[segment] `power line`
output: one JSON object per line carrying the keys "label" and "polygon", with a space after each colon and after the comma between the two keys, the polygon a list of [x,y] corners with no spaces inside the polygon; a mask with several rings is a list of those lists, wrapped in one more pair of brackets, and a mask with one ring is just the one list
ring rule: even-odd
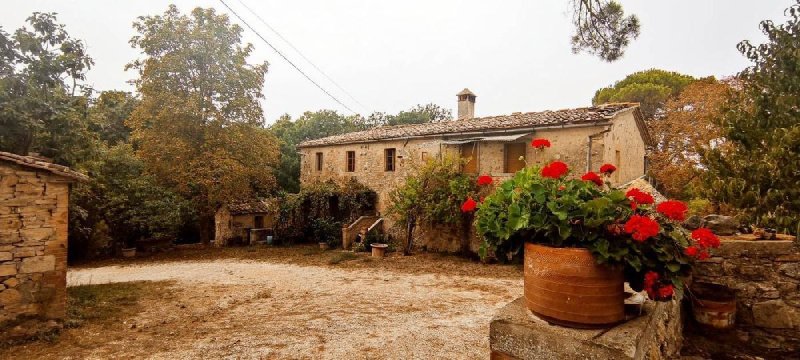
{"label": "power line", "polygon": [[218,0],[232,13],[254,33],[271,48],[281,57],[299,72],[308,80],[332,99],[349,111],[354,114],[358,114],[354,111],[312,79],[296,65],[268,41],[259,33],[251,26],[223,0]]}
{"label": "power line", "polygon": [[278,31],[271,26],[251,8],[241,0],[236,0],[263,24],[282,40],[285,42],[315,69],[334,85],[337,88],[347,95],[348,97],[365,110],[370,110],[360,102],[351,94],[347,91],[308,58],[296,47],[287,39],[281,35]]}

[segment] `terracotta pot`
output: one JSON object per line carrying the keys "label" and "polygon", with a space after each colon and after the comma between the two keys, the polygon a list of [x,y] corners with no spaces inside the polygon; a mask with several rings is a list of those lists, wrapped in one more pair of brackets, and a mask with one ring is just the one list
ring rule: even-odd
{"label": "terracotta pot", "polygon": [[372,245],[371,243],[372,253],[372,257],[384,257],[385,255],[386,249],[388,248],[388,244],[374,243]]}
{"label": "terracotta pot", "polygon": [[704,326],[716,329],[729,329],[735,326],[736,311],[737,303],[735,294],[730,288],[720,285],[700,282],[692,284],[690,288],[690,294],[692,301],[692,310],[695,320],[700,324]]}
{"label": "terracotta pot", "polygon": [[324,242],[318,242],[320,249],[325,250],[329,249],[329,247],[328,243]]}
{"label": "terracotta pot", "polygon": [[524,294],[527,306],[532,312],[549,322],[565,326],[582,328],[603,326],[617,323],[624,320],[624,276],[622,267],[614,267],[598,265],[589,250],[580,248],[555,248],[526,242],[524,258]]}
{"label": "terracotta pot", "polygon": [[121,249],[123,257],[128,257],[128,258],[137,256],[136,255],[136,248],[125,248]]}

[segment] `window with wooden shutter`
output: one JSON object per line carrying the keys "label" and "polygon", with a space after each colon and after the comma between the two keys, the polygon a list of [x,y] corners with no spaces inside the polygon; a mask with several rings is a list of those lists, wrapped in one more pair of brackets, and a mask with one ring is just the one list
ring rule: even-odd
{"label": "window with wooden shutter", "polygon": [[347,151],[346,154],[346,171],[349,172],[354,172],[355,170],[355,151]]}
{"label": "window with wooden shutter", "polygon": [[316,170],[318,171],[322,171],[323,165],[323,153],[321,152],[317,152],[316,155]]}
{"label": "window with wooden shutter", "polygon": [[476,174],[478,171],[478,142],[473,142],[461,145],[461,158],[465,160],[462,170],[463,173]]}
{"label": "window with wooden shutter", "polygon": [[396,152],[394,148],[388,148],[390,149],[385,149],[385,171],[395,171],[395,156]]}
{"label": "window with wooden shutter", "polygon": [[504,145],[504,153],[505,157],[504,166],[504,173],[514,173],[524,168],[525,166],[525,156],[527,147],[525,143],[509,143]]}

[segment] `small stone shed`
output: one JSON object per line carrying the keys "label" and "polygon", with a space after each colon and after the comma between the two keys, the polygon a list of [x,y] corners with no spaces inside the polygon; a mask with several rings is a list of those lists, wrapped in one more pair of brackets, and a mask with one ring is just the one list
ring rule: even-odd
{"label": "small stone shed", "polygon": [[65,316],[68,221],[68,207],[70,184],[77,181],[85,181],[87,177],[66,167],[54,164],[37,157],[0,152],[0,330],[17,321],[30,318],[61,319]]}
{"label": "small stone shed", "polygon": [[215,246],[221,247],[234,244],[236,242],[241,242],[245,244],[250,244],[260,240],[264,240],[266,236],[274,234],[274,230],[279,210],[278,204],[276,200],[257,199],[249,202],[236,203],[223,206],[218,209],[215,215]]}

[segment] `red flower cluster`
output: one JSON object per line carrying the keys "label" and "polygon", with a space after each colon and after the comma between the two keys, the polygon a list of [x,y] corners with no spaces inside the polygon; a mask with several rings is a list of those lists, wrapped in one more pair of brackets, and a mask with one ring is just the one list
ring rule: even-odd
{"label": "red flower cluster", "polygon": [[599,171],[604,174],[609,175],[616,171],[617,169],[614,165],[606,163],[601,166]]}
{"label": "red flower cluster", "polygon": [[558,179],[565,175],[568,171],[568,166],[564,162],[558,161],[554,161],[546,166],[541,170],[541,176],[556,179]]}
{"label": "red flower cluster", "polygon": [[625,231],[629,234],[631,234],[633,239],[640,242],[644,242],[651,237],[656,236],[659,232],[660,228],[658,223],[654,220],[648,217],[639,215],[634,215],[625,223]]}
{"label": "red flower cluster", "polygon": [[600,177],[600,176],[595,173],[591,171],[584,174],[581,178],[581,180],[585,181],[589,181],[594,183],[599,186],[603,186],[603,181]]}
{"label": "red flower cluster", "polygon": [[708,249],[711,248],[716,248],[720,246],[720,240],[712,231],[706,228],[701,228],[694,230],[691,234],[691,238],[695,241],[696,245],[691,245],[684,249],[684,254],[691,257],[694,257],[700,260],[704,260],[710,257]]}
{"label": "red flower cluster", "polygon": [[671,298],[674,292],[674,287],[670,284],[666,285],[662,285],[658,283],[660,277],[658,273],[652,271],[648,271],[644,276],[643,286],[648,295],[652,299],[658,299],[665,300]]}
{"label": "red flower cluster", "polygon": [[473,198],[472,197],[468,197],[464,202],[461,207],[461,211],[465,213],[467,212],[471,212],[475,210],[477,206],[477,204]]}
{"label": "red flower cluster", "polygon": [[651,195],[636,188],[632,188],[626,192],[625,196],[631,200],[631,208],[635,211],[638,205],[654,204],[654,199]]}
{"label": "red flower cluster", "polygon": [[538,139],[533,139],[531,143],[531,146],[538,149],[542,149],[551,147],[551,144],[549,140],[542,138],[536,138]]}
{"label": "red flower cluster", "polygon": [[686,213],[688,212],[688,208],[684,202],[674,200],[671,200],[660,203],[655,209],[666,217],[672,220],[679,221],[684,221],[686,218]]}
{"label": "red flower cluster", "polygon": [[487,175],[480,175],[477,180],[477,184],[480,186],[488,185],[492,184],[493,180],[493,179],[491,176]]}

